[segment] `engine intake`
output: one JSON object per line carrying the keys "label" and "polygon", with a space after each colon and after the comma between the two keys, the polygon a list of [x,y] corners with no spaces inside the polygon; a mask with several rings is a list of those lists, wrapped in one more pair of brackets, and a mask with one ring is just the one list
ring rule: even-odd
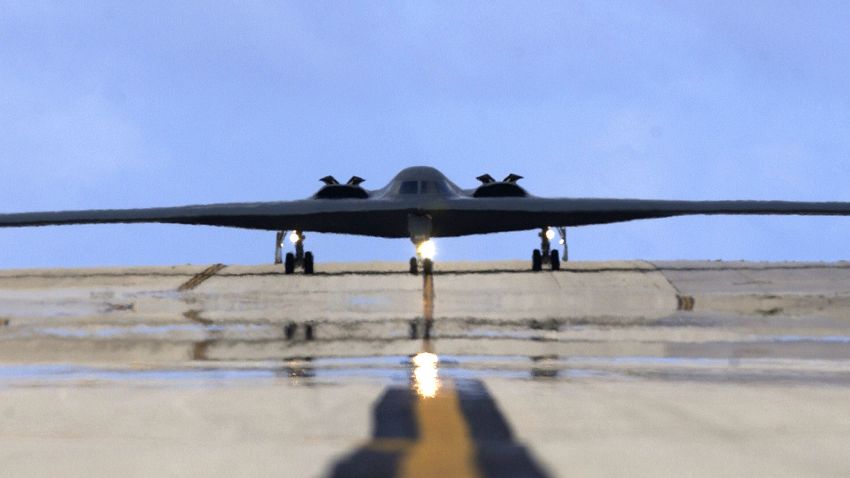
{"label": "engine intake", "polygon": [[529,194],[521,187],[516,182],[523,177],[512,173],[507,176],[501,181],[496,181],[491,175],[487,174],[482,175],[476,178],[482,183],[473,193],[473,197],[479,198],[482,197],[524,197]]}
{"label": "engine intake", "polygon": [[366,180],[357,176],[352,176],[346,184],[340,184],[334,177],[329,175],[320,179],[325,185],[313,196],[318,199],[347,199],[352,198],[361,199],[365,199],[369,197],[368,192],[359,185]]}

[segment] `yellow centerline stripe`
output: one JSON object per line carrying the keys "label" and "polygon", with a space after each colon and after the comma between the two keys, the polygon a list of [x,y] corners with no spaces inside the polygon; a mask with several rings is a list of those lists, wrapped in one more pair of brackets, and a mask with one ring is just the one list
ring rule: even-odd
{"label": "yellow centerline stripe", "polygon": [[377,438],[364,445],[363,448],[370,451],[384,452],[388,453],[399,452],[405,452],[414,444],[413,440],[405,438]]}
{"label": "yellow centerline stripe", "polygon": [[432,477],[446,477],[469,478],[481,476],[475,461],[475,448],[468,425],[461,411],[458,393],[452,386],[442,388],[434,398],[419,398],[415,405],[415,412],[420,438],[413,444],[405,455],[400,467],[400,476],[405,478]]}

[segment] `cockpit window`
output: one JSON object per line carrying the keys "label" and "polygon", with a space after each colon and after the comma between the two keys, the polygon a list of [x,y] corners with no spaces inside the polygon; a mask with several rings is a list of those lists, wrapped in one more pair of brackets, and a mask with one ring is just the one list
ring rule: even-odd
{"label": "cockpit window", "polygon": [[447,186],[443,182],[433,181],[425,181],[421,183],[420,193],[424,194],[441,193],[449,193]]}
{"label": "cockpit window", "polygon": [[418,194],[418,181],[405,181],[401,183],[399,191],[400,194]]}
{"label": "cockpit window", "polygon": [[405,195],[420,194],[434,194],[438,193],[443,194],[447,194],[451,192],[447,184],[441,181],[403,181],[399,188],[399,194]]}

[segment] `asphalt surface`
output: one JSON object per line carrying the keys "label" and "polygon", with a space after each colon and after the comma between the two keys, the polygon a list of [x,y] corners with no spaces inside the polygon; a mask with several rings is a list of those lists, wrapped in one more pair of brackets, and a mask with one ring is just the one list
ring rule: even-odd
{"label": "asphalt surface", "polygon": [[283,275],[280,267],[204,265],[151,268],[0,271],[0,476],[742,476],[850,476],[850,263],[643,262],[567,263],[562,271],[531,273],[524,262],[437,264],[433,277],[410,276],[404,264],[318,264],[315,276]]}

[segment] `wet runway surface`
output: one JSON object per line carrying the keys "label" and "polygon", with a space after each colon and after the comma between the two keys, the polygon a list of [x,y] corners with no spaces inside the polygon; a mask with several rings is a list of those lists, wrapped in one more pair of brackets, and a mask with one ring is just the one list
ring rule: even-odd
{"label": "wet runway surface", "polygon": [[0,457],[9,476],[151,476],[599,476],[716,475],[847,476],[850,469],[850,263],[804,264],[697,262],[654,263],[638,262],[570,263],[560,272],[527,273],[525,262],[438,264],[434,277],[406,275],[404,264],[323,264],[314,276],[286,276],[273,266],[184,266],[160,268],[0,271]]}

